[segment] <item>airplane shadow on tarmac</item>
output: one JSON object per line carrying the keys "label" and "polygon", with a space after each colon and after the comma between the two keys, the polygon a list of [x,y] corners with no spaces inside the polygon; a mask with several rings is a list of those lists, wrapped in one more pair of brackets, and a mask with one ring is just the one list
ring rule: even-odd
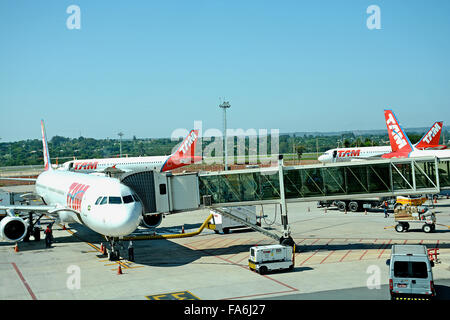
{"label": "airplane shadow on tarmac", "polygon": [[[156,240],[137,240],[133,241],[134,249],[135,263],[150,266],[157,266],[174,267],[193,263],[208,264],[218,264],[227,265],[231,264],[245,266],[247,265],[247,258],[236,259],[231,257],[240,253],[249,253],[250,247],[254,245],[250,243],[224,246],[216,242],[211,247],[203,248],[197,248],[193,245],[186,244],[182,245],[170,240],[162,239]],[[107,242],[103,236],[83,226],[77,224],[66,226],[67,229],[64,233],[60,225],[53,225],[54,237],[53,248],[58,247],[65,246],[71,243],[77,243],[88,242],[100,248],[100,243],[107,244]],[[390,249],[390,247],[385,247],[385,243],[369,243],[353,242],[350,241],[345,243],[301,245],[296,245],[296,252],[312,252],[317,250],[336,251],[379,249]],[[32,236],[29,242],[19,242],[20,251],[29,251],[52,250],[45,248],[44,236],[42,231],[40,242],[36,242]],[[119,243],[121,258],[128,259],[128,241],[123,241]],[[172,233],[182,227],[180,226],[157,228],[157,233]],[[201,224],[185,224],[185,228],[189,230],[198,228]],[[293,272],[299,272],[313,270],[308,267],[296,267]],[[267,240],[259,243],[257,245],[273,244],[274,240],[267,238]],[[439,243],[439,249],[450,248],[450,243]],[[218,257],[218,259],[203,261],[197,261],[204,257],[212,257]],[[79,251],[82,253],[91,252],[94,248],[87,247]],[[9,246],[13,248],[14,244],[9,242],[1,242],[0,246]],[[241,232],[248,232],[248,230],[233,230],[233,234]],[[435,248],[434,244],[425,244],[429,248]],[[449,232],[442,230],[436,230],[436,233],[445,232]],[[416,232],[414,229],[408,232]],[[223,236],[224,242],[227,238]],[[417,232],[422,232],[418,228]]]}

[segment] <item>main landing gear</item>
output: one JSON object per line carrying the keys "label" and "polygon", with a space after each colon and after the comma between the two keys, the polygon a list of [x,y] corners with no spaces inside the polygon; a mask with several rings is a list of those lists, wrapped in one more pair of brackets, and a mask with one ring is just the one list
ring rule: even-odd
{"label": "main landing gear", "polygon": [[41,230],[39,226],[37,226],[40,220],[43,216],[43,214],[39,216],[39,218],[34,221],[33,220],[33,212],[29,212],[28,223],[27,232],[24,238],[23,239],[24,242],[29,242],[30,240],[30,236],[34,236],[33,237],[36,242],[40,241],[40,234]]}

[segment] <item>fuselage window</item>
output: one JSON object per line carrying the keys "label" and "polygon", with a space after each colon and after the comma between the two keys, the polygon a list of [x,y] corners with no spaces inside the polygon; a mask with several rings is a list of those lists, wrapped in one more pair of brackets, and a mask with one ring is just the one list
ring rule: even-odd
{"label": "fuselage window", "polygon": [[122,198],[120,197],[114,197],[110,196],[109,199],[109,204],[121,204],[122,202]]}

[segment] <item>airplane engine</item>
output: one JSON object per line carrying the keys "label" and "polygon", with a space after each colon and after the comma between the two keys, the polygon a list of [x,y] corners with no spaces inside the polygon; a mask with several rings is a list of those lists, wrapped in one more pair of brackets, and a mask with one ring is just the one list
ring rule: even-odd
{"label": "airplane engine", "polygon": [[27,232],[27,223],[23,219],[19,217],[15,217],[7,216],[0,221],[0,238],[5,240],[14,242],[19,241],[24,238]]}
{"label": "airplane engine", "polygon": [[162,221],[162,214],[159,214],[155,215],[143,215],[143,218],[141,222],[141,226],[148,228],[154,228],[160,225]]}

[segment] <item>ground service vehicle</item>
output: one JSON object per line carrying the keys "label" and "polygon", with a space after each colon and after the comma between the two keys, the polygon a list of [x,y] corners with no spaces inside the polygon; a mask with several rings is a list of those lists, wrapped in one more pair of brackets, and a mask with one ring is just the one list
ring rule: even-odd
{"label": "ground service vehicle", "polygon": [[396,200],[396,204],[405,205],[415,206],[419,206],[423,204],[427,201],[427,199],[426,195],[411,195],[409,196],[397,196]]}
{"label": "ground service vehicle", "polygon": [[422,224],[422,230],[426,233],[434,232],[436,225],[436,215],[425,206],[414,206],[406,205],[404,206],[397,206],[394,210],[394,218],[397,223],[394,229],[398,232],[404,232],[408,231],[410,227],[410,223],[418,223]]}
{"label": "ground service vehicle", "polygon": [[391,258],[385,262],[390,267],[389,278],[389,288],[392,301],[400,298],[431,298],[436,296],[434,285],[432,270],[434,263],[430,261],[426,247],[422,245],[393,245],[391,251]]}
{"label": "ground service vehicle", "polygon": [[249,268],[253,271],[259,272],[260,274],[264,274],[269,271],[282,270],[293,270],[294,266],[294,259],[295,247],[280,245],[268,245],[266,246],[255,246],[250,248]]}

